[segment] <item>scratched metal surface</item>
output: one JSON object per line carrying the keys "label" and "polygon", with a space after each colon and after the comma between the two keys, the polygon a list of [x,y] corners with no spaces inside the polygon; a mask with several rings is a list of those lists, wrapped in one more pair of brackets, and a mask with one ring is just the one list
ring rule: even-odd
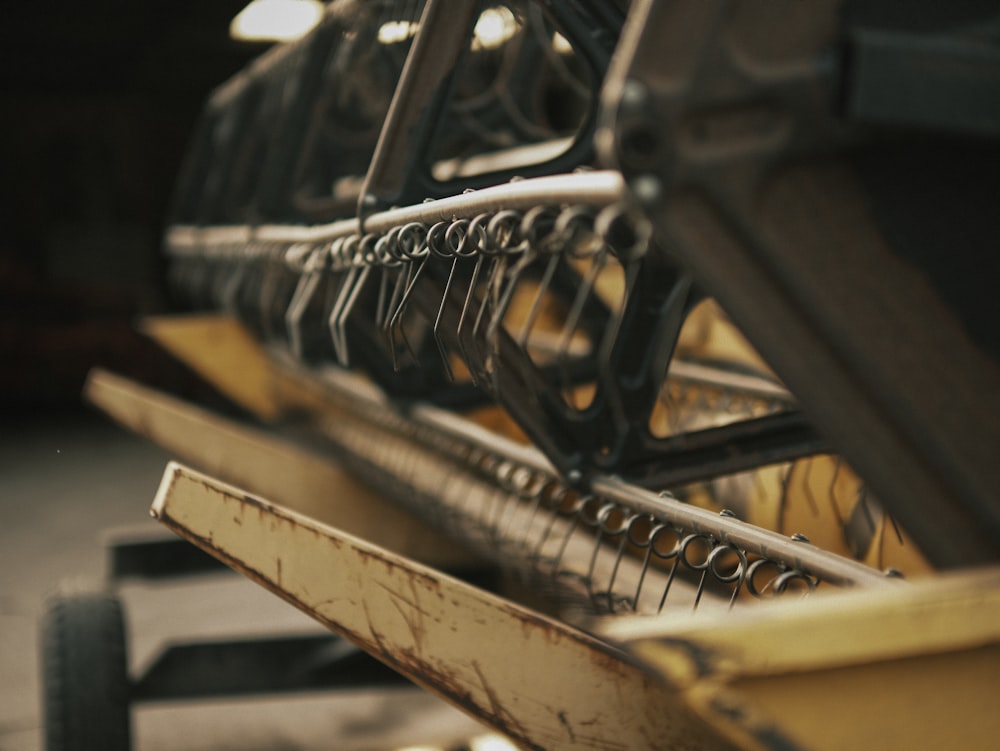
{"label": "scratched metal surface", "polygon": [[585,748],[602,749],[700,749],[729,747],[683,709],[674,691],[655,680],[610,645],[573,628],[414,563],[173,463],[165,474],[153,511],[160,521],[418,683],[531,749]]}

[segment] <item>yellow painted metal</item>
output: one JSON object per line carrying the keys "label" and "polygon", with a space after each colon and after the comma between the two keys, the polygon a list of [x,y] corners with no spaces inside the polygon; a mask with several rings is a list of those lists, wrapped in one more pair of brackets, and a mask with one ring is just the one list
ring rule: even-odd
{"label": "yellow painted metal", "polygon": [[682,707],[675,692],[643,671],[612,646],[571,627],[473,587],[338,530],[176,464],[169,465],[152,511],[162,522],[420,684],[447,699],[529,749],[702,749],[731,747]]}
{"label": "yellow painted metal", "polygon": [[216,314],[196,314],[183,316],[147,317],[140,322],[140,330],[193,369],[232,400],[265,421],[272,421],[280,417],[287,408],[287,395],[295,392],[283,382],[288,377],[273,370],[266,354],[254,338],[238,320],[229,316]]}
{"label": "yellow painted metal", "polygon": [[691,709],[741,747],[753,749],[962,749],[993,749],[1000,735],[1000,713],[996,713],[996,698],[1000,691],[1000,568],[978,572],[936,577],[877,592],[858,590],[812,597],[806,602],[777,603],[731,620],[696,616],[686,623],[626,620],[610,623],[603,633],[630,644],[634,654],[659,672],[670,685],[679,687]]}
{"label": "yellow painted metal", "polygon": [[270,432],[253,429],[111,373],[97,369],[89,375],[84,392],[86,398],[120,424],[165,449],[168,453],[230,482],[236,483],[254,493],[279,500],[286,506],[424,562],[439,566],[469,566],[479,561],[448,538],[393,503],[388,502],[348,474],[333,460]]}
{"label": "yellow painted metal", "polygon": [[[1000,684],[1000,571],[936,577],[876,592],[856,591],[685,619],[621,618],[600,625],[601,640],[395,556],[383,547],[440,567],[463,559],[446,538],[352,482],[335,465],[271,435],[248,429],[106,373],[95,373],[87,387],[89,398],[126,426],[153,439],[177,455],[253,494],[172,464],[156,503],[157,514],[169,525],[407,675],[531,748],[711,748],[732,745],[751,749],[934,748],[991,749],[1000,735],[1000,714],[992,710]],[[331,414],[331,402],[322,387],[273,362],[237,323],[224,317],[148,320],[145,329],[224,392],[268,421],[303,407],[316,417]],[[882,519],[869,557],[888,566],[915,551],[897,539]],[[798,479],[825,488],[834,481],[815,468]],[[611,644],[628,644],[630,659]]]}

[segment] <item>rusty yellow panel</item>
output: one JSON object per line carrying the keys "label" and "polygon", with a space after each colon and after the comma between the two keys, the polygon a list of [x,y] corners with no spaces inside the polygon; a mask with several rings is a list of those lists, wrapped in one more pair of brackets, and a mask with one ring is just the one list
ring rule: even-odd
{"label": "rusty yellow panel", "polygon": [[1000,690],[1000,644],[986,647],[871,663],[820,671],[734,680],[726,694],[705,697],[704,713],[743,718],[732,728],[731,737],[740,744],[752,748],[755,741],[763,749],[794,748],[833,751],[839,749],[961,749],[965,751],[995,749],[1000,729],[996,716],[997,695]]}
{"label": "rusty yellow panel", "polygon": [[258,494],[278,499],[289,508],[335,525],[398,552],[438,566],[472,565],[477,560],[438,531],[376,494],[345,472],[335,461],[268,432],[252,429],[111,373],[97,369],[90,374],[84,392],[87,399],[121,425],[164,448],[170,454]]}
{"label": "rusty yellow panel", "polygon": [[619,650],[576,629],[478,589],[340,531],[173,463],[167,470],[153,509],[160,521],[417,682],[529,749],[677,749],[684,750],[733,748],[683,707],[676,692],[638,667]]}
{"label": "rusty yellow panel", "polygon": [[941,576],[877,591],[858,590],[812,597],[805,602],[777,603],[736,619],[694,618],[683,625],[630,620],[608,624],[603,631],[610,637],[630,644],[634,653],[681,690],[690,708],[740,747],[756,749],[815,749],[819,751],[849,748],[909,749],[924,748],[988,749],[1000,735],[1000,716],[993,707],[1000,684],[1000,568],[985,571]]}

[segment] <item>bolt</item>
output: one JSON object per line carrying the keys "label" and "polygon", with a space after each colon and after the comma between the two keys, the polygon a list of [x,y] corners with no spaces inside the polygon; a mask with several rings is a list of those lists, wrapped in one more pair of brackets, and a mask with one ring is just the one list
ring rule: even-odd
{"label": "bolt", "polygon": [[653,175],[649,174],[642,174],[632,179],[630,186],[637,199],[641,203],[648,206],[658,203],[663,191],[663,187],[661,181]]}

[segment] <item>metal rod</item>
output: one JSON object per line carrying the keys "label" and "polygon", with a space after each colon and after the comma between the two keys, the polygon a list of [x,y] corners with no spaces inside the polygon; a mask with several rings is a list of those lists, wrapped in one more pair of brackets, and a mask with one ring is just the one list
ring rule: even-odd
{"label": "metal rod", "polygon": [[[619,173],[614,171],[596,171],[520,180],[472,192],[373,214],[365,223],[366,231],[377,234],[411,222],[427,224],[506,209],[525,209],[541,204],[581,203],[599,207],[612,204],[622,198],[624,185]],[[175,225],[168,229],[166,247],[171,254],[184,255],[194,251],[201,253],[210,248],[245,244],[252,241],[280,243],[321,243],[360,233],[360,225],[356,218],[320,225],[244,225],[199,227],[187,225]]]}

